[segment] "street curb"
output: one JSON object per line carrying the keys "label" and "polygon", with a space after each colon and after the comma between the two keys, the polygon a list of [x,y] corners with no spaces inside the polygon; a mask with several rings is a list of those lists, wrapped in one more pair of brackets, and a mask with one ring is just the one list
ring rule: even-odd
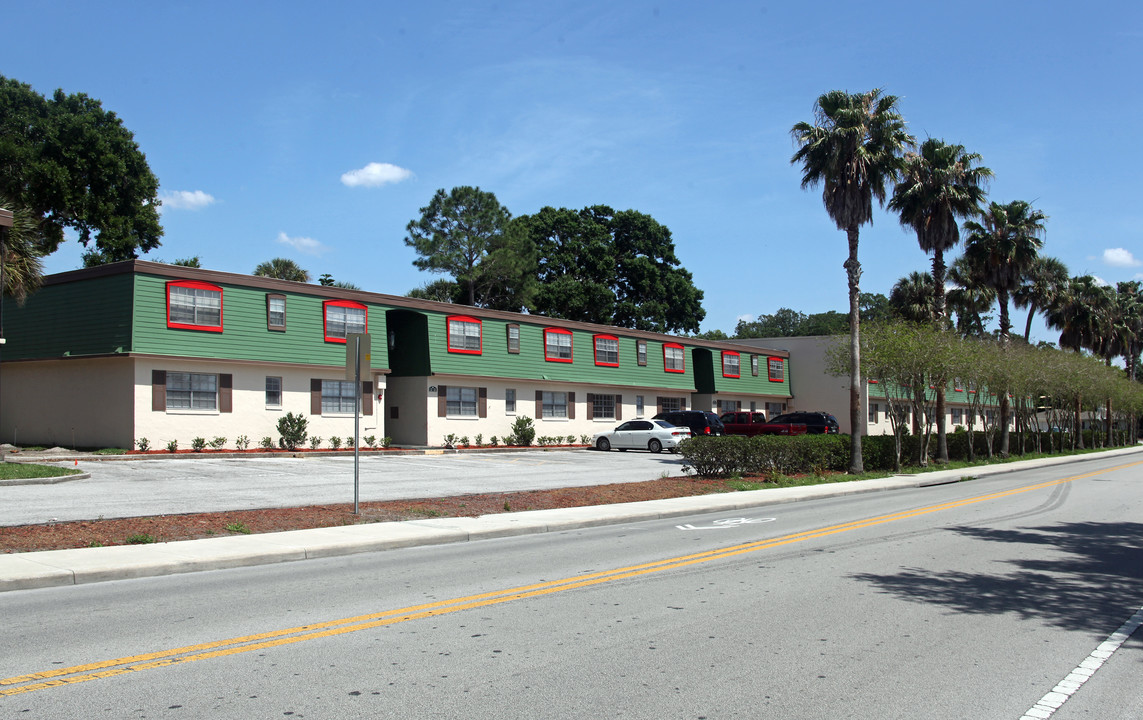
{"label": "street curb", "polygon": [[487,515],[473,518],[436,518],[390,523],[378,523],[162,543],[5,554],[0,555],[0,592],[252,566],[428,545],[453,543],[671,518],[697,513],[742,510],[824,498],[934,486],[1031,469],[1143,452],[1143,446],[1083,455],[1012,462],[1000,465],[858,481],[593,506]]}

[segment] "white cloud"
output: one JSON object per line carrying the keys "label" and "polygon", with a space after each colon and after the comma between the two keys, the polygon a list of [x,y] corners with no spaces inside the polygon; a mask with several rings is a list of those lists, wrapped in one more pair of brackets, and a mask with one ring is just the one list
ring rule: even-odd
{"label": "white cloud", "polygon": [[300,252],[313,255],[319,255],[325,252],[328,248],[318,241],[307,237],[290,237],[284,232],[280,232],[277,238],[278,242],[291,247]]}
{"label": "white cloud", "polygon": [[341,177],[341,182],[345,185],[351,187],[376,187],[392,183],[397,183],[412,177],[413,173],[409,170],[387,163],[371,162],[363,168],[344,173]]}
{"label": "white cloud", "polygon": [[170,209],[198,210],[215,203],[216,199],[211,195],[200,190],[194,191],[175,191],[163,194],[160,198],[162,204],[159,210]]}
{"label": "white cloud", "polygon": [[1103,260],[1106,264],[1117,267],[1136,267],[1143,265],[1143,261],[1136,259],[1129,250],[1122,248],[1112,248],[1104,250],[1103,255]]}
{"label": "white cloud", "polygon": [[1098,286],[1110,286],[1110,283],[1098,276],[1093,274],[1094,275],[1090,275]]}

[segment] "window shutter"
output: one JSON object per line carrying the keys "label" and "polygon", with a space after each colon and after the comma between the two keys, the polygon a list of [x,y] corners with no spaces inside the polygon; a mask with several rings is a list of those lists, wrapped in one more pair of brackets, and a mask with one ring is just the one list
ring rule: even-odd
{"label": "window shutter", "polygon": [[538,390],[535,393],[535,398],[536,410],[535,414],[537,419],[542,418],[543,408],[542,395],[542,391]]}
{"label": "window shutter", "polygon": [[232,413],[232,406],[233,378],[232,374],[219,374],[219,413]]}
{"label": "window shutter", "polygon": [[622,395],[615,395],[615,418],[617,421],[622,420]]}
{"label": "window shutter", "polygon": [[438,409],[438,417],[447,417],[447,386],[443,385],[438,385]]}
{"label": "window shutter", "polygon": [[166,372],[162,370],[152,370],[152,410],[155,411],[165,412],[166,408],[165,390],[166,380]]}
{"label": "window shutter", "polygon": [[481,386],[478,390],[478,417],[485,418],[487,417],[487,388]]}
{"label": "window shutter", "polygon": [[575,392],[569,392],[567,396],[568,399],[567,406],[568,419],[575,419]]}
{"label": "window shutter", "polygon": [[594,419],[594,394],[588,393],[586,396],[586,419],[590,420]]}
{"label": "window shutter", "polygon": [[362,381],[362,397],[361,401],[362,405],[362,413],[365,417],[373,414],[373,381]]}
{"label": "window shutter", "polygon": [[310,392],[311,396],[311,409],[310,411],[312,415],[320,415],[322,410],[321,401],[322,387],[322,383],[321,379],[311,379],[311,388]]}

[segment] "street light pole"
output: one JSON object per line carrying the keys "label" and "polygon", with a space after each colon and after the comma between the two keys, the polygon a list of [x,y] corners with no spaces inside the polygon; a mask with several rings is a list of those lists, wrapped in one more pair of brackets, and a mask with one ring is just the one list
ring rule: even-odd
{"label": "street light pole", "polygon": [[[3,333],[3,300],[6,293],[5,260],[6,251],[5,242],[9,229],[14,225],[14,216],[11,210],[0,209],[0,348],[5,344],[5,339]],[[0,403],[0,413],[2,413],[2,403]]]}

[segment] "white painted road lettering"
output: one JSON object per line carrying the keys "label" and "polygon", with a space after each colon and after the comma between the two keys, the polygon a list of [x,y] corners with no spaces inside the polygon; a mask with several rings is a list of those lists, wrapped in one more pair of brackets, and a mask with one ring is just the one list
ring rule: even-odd
{"label": "white painted road lettering", "polygon": [[697,526],[689,524],[683,525],[676,525],[677,529],[686,530],[725,529],[743,525],[763,523],[775,521],[777,518],[727,518],[713,521],[711,525],[705,526]]}

